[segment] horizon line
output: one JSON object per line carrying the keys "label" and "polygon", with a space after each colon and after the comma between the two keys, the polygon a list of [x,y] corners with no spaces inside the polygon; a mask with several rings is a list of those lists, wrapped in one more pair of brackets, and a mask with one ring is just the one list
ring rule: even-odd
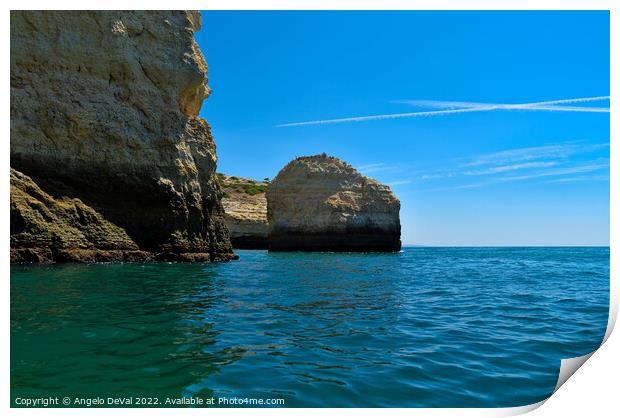
{"label": "horizon line", "polygon": [[582,248],[586,247],[595,248],[610,248],[610,244],[546,244],[524,245],[443,245],[437,244],[439,245],[413,244],[409,243],[407,244],[402,244],[401,247],[435,248]]}

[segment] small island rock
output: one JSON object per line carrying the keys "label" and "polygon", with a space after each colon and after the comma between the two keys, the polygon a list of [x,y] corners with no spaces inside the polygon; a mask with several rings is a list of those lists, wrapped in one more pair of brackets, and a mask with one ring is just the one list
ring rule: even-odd
{"label": "small island rock", "polygon": [[267,214],[269,226],[269,250],[276,251],[397,251],[401,249],[399,212],[401,203],[389,187],[362,175],[350,165],[337,158],[322,154],[317,156],[299,157],[287,164],[270,184],[267,193]]}

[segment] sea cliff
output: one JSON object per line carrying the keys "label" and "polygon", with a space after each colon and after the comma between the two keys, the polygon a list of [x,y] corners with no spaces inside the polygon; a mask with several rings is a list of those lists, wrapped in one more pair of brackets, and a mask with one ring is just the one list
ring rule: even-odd
{"label": "sea cliff", "polygon": [[268,182],[233,176],[227,176],[218,172],[218,178],[225,194],[222,201],[225,212],[225,221],[229,230],[231,242],[234,248],[247,249],[266,249],[268,235],[266,191],[268,187]]}
{"label": "sea cliff", "polygon": [[234,258],[221,203],[222,191],[215,177],[216,148],[208,123],[197,117],[203,100],[208,96],[207,65],[194,39],[194,32],[201,29],[201,15],[196,11],[11,11],[11,139],[11,258],[12,262],[33,261],[93,261],[150,259],[204,261],[226,260]]}

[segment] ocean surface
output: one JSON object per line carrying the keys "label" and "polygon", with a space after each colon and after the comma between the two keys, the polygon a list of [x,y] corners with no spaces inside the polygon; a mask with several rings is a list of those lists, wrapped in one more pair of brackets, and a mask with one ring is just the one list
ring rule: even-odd
{"label": "ocean surface", "polygon": [[609,295],[609,248],[433,248],[411,247],[395,254],[269,253],[265,251],[238,251],[241,260],[217,264],[102,264],[11,267],[11,398],[42,396],[119,396],[283,399],[286,407],[505,407],[525,405],[548,398],[556,383],[561,359],[583,355],[599,348],[607,324]]}

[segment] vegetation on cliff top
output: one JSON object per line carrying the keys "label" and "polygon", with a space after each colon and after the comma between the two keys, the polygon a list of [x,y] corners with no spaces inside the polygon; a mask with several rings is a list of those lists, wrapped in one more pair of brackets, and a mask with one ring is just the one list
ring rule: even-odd
{"label": "vegetation on cliff top", "polygon": [[263,182],[258,181],[251,179],[232,176],[227,176],[222,173],[217,173],[217,178],[224,191],[224,197],[229,197],[231,193],[243,193],[252,196],[267,192],[269,179],[265,178]]}

